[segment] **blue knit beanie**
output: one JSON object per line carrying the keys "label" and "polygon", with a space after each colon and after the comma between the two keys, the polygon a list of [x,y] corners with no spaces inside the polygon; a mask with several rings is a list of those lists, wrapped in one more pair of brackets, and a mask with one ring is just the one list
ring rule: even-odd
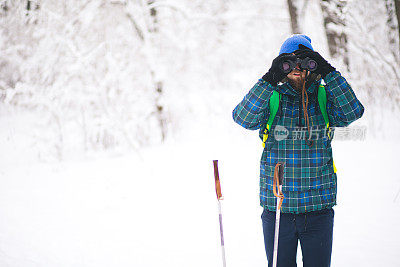
{"label": "blue knit beanie", "polygon": [[308,36],[301,34],[296,34],[286,39],[286,40],[282,45],[279,54],[286,53],[292,53],[297,50],[299,49],[299,44],[301,44],[313,50],[313,48],[311,44],[311,40]]}

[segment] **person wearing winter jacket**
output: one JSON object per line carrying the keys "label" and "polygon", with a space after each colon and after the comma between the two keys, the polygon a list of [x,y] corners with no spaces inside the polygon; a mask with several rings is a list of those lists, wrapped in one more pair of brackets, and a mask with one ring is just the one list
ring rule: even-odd
{"label": "person wearing winter jacket", "polygon": [[[269,266],[272,266],[275,224],[276,200],[273,191],[274,168],[278,162],[284,162],[284,175],[282,185],[282,190],[284,197],[281,208],[277,267],[296,266],[296,257],[298,242],[300,241],[304,267],[321,267],[330,266],[331,259],[334,213],[332,207],[336,205],[337,181],[336,169],[333,161],[331,144],[335,127],[345,127],[363,116],[364,108],[345,78],[317,52],[313,49],[310,38],[305,35],[293,35],[282,44],[279,54],[273,61],[269,70],[249,91],[233,111],[233,118],[236,123],[249,130],[260,130],[261,138],[270,114],[270,99],[274,91],[279,92],[279,107],[269,131],[262,154],[260,164],[260,203],[263,208],[262,218],[265,246]],[[326,109],[329,121],[328,129],[319,104],[318,94],[323,80],[326,93]]]}

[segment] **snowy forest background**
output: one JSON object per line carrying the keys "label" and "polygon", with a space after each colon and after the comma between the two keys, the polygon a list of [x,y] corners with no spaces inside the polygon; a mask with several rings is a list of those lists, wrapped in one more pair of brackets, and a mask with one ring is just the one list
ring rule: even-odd
{"label": "snowy forest background", "polygon": [[[254,84],[269,68],[283,41],[293,33],[304,33],[311,37],[313,46],[348,80],[365,109],[363,117],[352,125],[366,126],[366,140],[333,140],[333,154],[338,171],[338,204],[335,208],[335,221],[332,266],[400,266],[398,254],[400,250],[400,181],[397,169],[400,131],[400,59],[399,30],[400,0],[278,0],[272,1],[250,0],[64,0],[0,0],[0,266],[83,266],[138,266],[142,267],[165,266],[221,266],[218,218],[211,159],[219,159],[223,201],[224,233],[228,266],[266,266],[259,205],[259,160],[262,149],[257,132],[247,131],[232,122],[232,110]],[[302,266],[300,251],[297,266]]]}
{"label": "snowy forest background", "polygon": [[400,99],[399,72],[399,2],[394,0],[368,1],[309,0],[269,1],[238,0],[198,1],[115,0],[27,1],[0,1],[1,50],[0,67],[0,81],[2,129],[2,148],[8,148],[6,159],[24,157],[43,160],[60,160],[105,151],[124,153],[152,145],[158,145],[169,138],[174,138],[186,128],[197,127],[192,122],[206,120],[232,106],[253,83],[267,71],[281,44],[291,33],[304,33],[310,36],[313,44],[351,83],[360,99],[369,107],[369,133],[375,133],[382,125],[382,109],[397,117],[389,122],[398,121]]}

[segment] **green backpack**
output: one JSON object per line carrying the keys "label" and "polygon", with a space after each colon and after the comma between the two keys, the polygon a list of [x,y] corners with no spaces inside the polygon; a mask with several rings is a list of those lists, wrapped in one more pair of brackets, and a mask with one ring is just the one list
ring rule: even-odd
{"label": "green backpack", "polygon": [[[263,132],[262,144],[264,148],[268,137],[270,131],[270,128],[273,122],[279,107],[280,99],[280,94],[276,91],[274,90],[270,98],[269,103],[270,114],[264,129]],[[329,119],[328,116],[326,108],[327,100],[326,95],[326,91],[324,85],[320,84],[319,86],[318,93],[318,100],[319,106],[321,111],[327,128],[328,134],[328,138],[330,139]],[[336,168],[333,162],[334,173],[335,172],[336,174]]]}

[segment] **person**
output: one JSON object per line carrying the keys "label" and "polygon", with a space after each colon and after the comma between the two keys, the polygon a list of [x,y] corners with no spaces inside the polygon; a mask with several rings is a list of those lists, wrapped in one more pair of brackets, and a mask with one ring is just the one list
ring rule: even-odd
{"label": "person", "polygon": [[[332,207],[336,205],[337,181],[336,169],[333,162],[331,144],[335,127],[345,127],[363,116],[364,108],[345,78],[314,49],[308,36],[300,34],[291,36],[282,44],[279,54],[273,61],[269,70],[251,89],[233,111],[233,120],[246,129],[255,130],[259,129],[261,138],[270,114],[270,99],[274,91],[279,92],[279,107],[269,131],[262,154],[260,164],[260,201],[263,211],[261,215],[268,266],[272,266],[275,224],[276,198],[273,193],[274,168],[278,162],[284,162],[284,174],[282,183],[283,201],[281,208],[277,266],[282,267],[296,266],[297,245],[300,241],[304,267],[321,267],[330,266],[332,247],[334,212]],[[329,121],[328,127],[323,117],[318,98],[318,91],[323,80],[326,94],[326,110]]]}

